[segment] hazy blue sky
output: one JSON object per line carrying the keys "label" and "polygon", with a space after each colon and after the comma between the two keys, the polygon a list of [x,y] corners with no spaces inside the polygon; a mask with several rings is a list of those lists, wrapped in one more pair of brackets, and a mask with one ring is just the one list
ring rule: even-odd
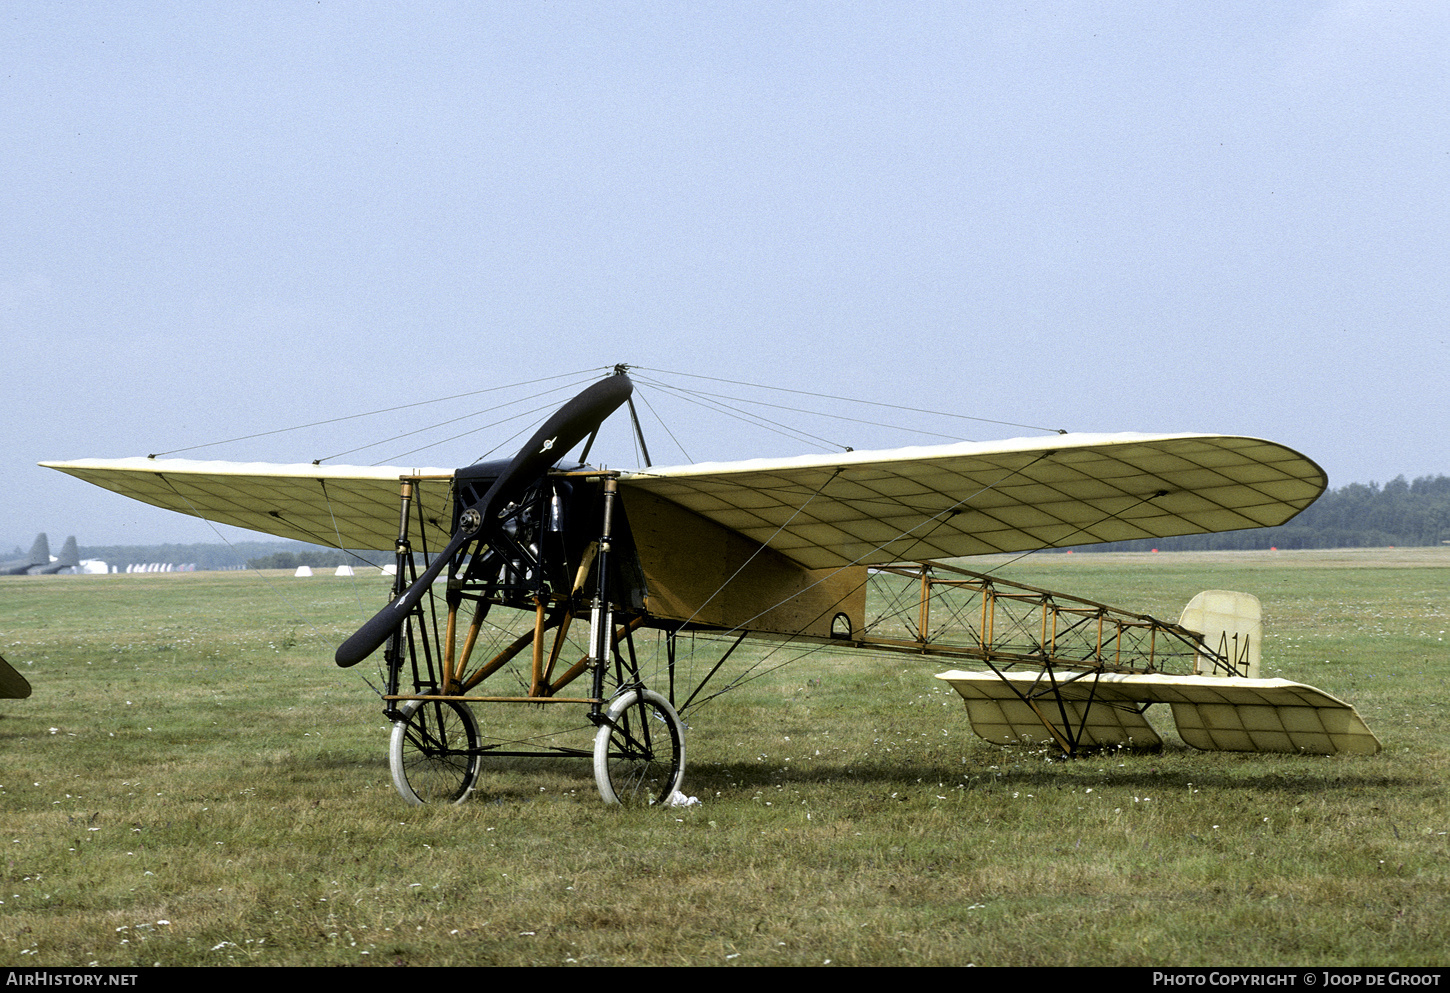
{"label": "hazy blue sky", "polygon": [[[1299,449],[1326,467],[1332,485],[1450,472],[1450,6],[1442,2],[614,3],[18,3],[0,10],[0,333],[8,375],[0,404],[1,548],[76,533],[82,544],[215,540],[209,529],[34,466],[39,460],[148,454],[388,405],[622,362],[1082,431],[1204,431],[1265,436]],[[350,444],[357,426],[292,447],[282,435],[191,456],[306,461]],[[800,455],[811,446],[727,430],[695,443],[694,458]],[[953,425],[947,432],[984,440],[1023,432]],[[371,424],[379,435],[407,430],[417,410]],[[416,456],[427,465],[469,460],[472,451]],[[855,448],[897,444],[862,430]]]}

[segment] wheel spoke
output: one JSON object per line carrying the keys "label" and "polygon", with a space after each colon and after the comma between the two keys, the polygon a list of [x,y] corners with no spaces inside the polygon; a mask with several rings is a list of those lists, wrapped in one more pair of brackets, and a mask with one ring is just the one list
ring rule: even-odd
{"label": "wheel spoke", "polygon": [[661,695],[646,689],[633,689],[617,698],[606,711],[606,722],[597,733],[594,756],[596,781],[605,802],[646,805],[666,802],[678,788],[683,778],[684,764],[683,728],[673,709]]}
{"label": "wheel spoke", "polygon": [[479,736],[476,721],[466,704],[450,701],[410,701],[401,708],[402,718],[394,725],[390,750],[390,765],[395,786],[404,799],[412,804],[461,802],[473,789],[479,774]]}

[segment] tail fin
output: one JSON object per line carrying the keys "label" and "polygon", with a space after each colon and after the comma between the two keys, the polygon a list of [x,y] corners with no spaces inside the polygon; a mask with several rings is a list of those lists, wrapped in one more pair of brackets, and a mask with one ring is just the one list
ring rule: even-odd
{"label": "tail fin", "polygon": [[29,553],[30,565],[45,565],[50,563],[50,554],[48,540],[46,533],[39,533]]}
{"label": "tail fin", "polygon": [[1195,672],[1207,675],[1233,675],[1259,679],[1261,652],[1262,621],[1260,600],[1249,594],[1211,589],[1195,596],[1184,609],[1178,624],[1204,636],[1204,647],[1227,660],[1233,671],[1227,672],[1212,658],[1200,653],[1195,661]]}
{"label": "tail fin", "polygon": [[78,549],[75,536],[68,537],[58,558],[53,564],[61,568],[74,567],[79,567],[80,563]]}

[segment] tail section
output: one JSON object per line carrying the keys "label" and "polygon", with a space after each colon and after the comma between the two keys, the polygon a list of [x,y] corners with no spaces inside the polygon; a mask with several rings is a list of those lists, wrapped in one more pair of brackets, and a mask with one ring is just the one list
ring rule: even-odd
{"label": "tail section", "polygon": [[1009,665],[994,665],[990,671],[940,673],[962,696],[975,733],[997,744],[1056,742],[1069,755],[1082,748],[1116,747],[1157,748],[1162,742],[1144,715],[1153,703],[1168,703],[1182,742],[1197,749],[1315,754],[1376,754],[1382,744],[1351,705],[1316,688],[1282,679],[1260,679],[1262,620],[1259,599],[1249,594],[1217,590],[1200,593],[1188,603],[1177,626],[1152,621],[1152,631],[1179,646],[1193,645],[1194,674],[1182,675],[1150,666],[1131,671],[1084,670],[1042,654],[1035,658],[1019,654],[1010,664],[1044,671],[1004,671]]}
{"label": "tail section", "polygon": [[30,565],[44,565],[49,564],[51,559],[47,535],[42,532],[37,537],[28,555]]}
{"label": "tail section", "polygon": [[73,535],[68,537],[59,556],[54,564],[62,568],[79,567],[80,561],[76,539]]}
{"label": "tail section", "polygon": [[49,561],[49,556],[47,551],[45,564],[31,566],[28,572],[33,575],[51,575],[56,574],[67,568],[79,568],[80,562],[75,536],[69,536],[64,546],[60,556],[53,561]]}
{"label": "tail section", "polygon": [[1195,660],[1195,672],[1200,675],[1260,677],[1262,618],[1260,602],[1254,595],[1230,591],[1212,590],[1199,593],[1186,606],[1179,620],[1180,626],[1203,635],[1205,648],[1221,657],[1231,666],[1231,671],[1226,671],[1221,663],[1201,652]]}

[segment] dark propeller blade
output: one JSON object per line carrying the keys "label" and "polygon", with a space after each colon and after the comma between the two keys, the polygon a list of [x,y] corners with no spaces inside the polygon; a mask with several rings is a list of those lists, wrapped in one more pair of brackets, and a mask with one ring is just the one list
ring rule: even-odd
{"label": "dark propeller blade", "polygon": [[474,507],[466,509],[460,520],[460,528],[430,566],[397,599],[393,600],[338,648],[335,657],[338,666],[351,667],[366,658],[379,648],[394,632],[463,545],[480,531],[493,528],[499,513],[542,476],[572,448],[596,430],[605,418],[629,398],[633,385],[625,374],[616,374],[594,384],[561,407],[528,441]]}

